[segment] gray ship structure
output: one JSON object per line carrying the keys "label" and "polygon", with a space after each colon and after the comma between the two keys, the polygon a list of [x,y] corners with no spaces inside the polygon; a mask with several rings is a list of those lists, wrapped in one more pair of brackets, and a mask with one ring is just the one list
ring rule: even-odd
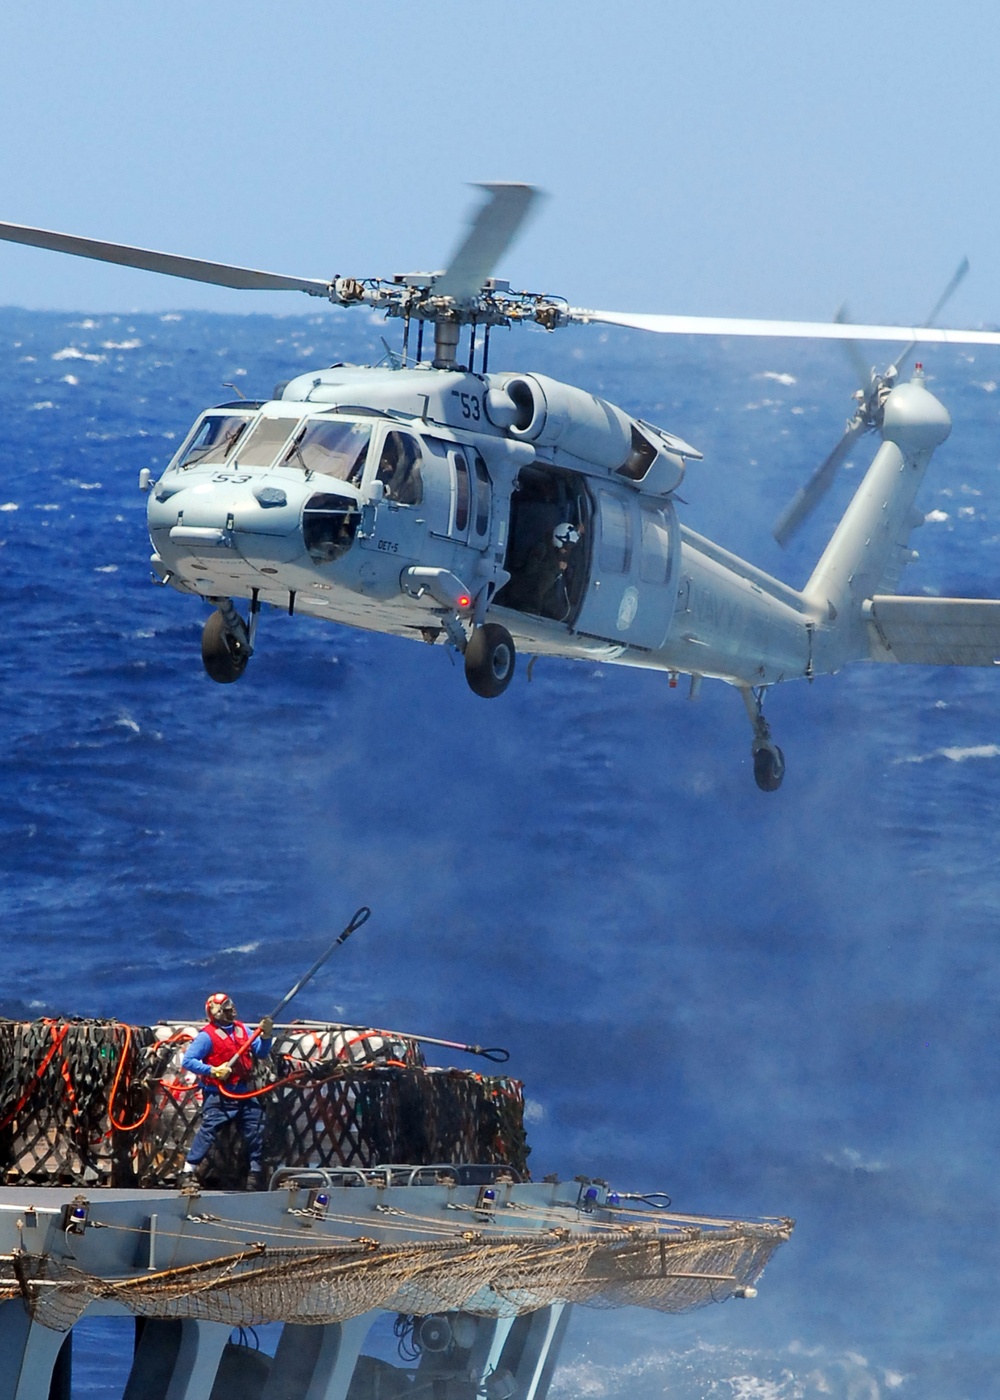
{"label": "gray ship structure", "polygon": [[[199,1091],[179,1061],[197,1027],[170,1022],[146,1028],[107,1021],[0,1021],[0,1149],[6,1184],[0,1188],[0,1400],[71,1400],[75,1324],[94,1315],[134,1318],[134,1350],[122,1400],[405,1400],[545,1400],[572,1306],[637,1306],[674,1313],[753,1294],[766,1261],[793,1229],[790,1219],[722,1219],[674,1213],[666,1196],[614,1191],[602,1180],[530,1180],[521,1083],[511,1077],[427,1066],[418,1038],[362,1027],[298,1022],[281,1028],[253,1089],[266,1108],[268,1190],[246,1192],[240,1141],[219,1139],[205,1184],[181,1187],[180,1170],[198,1119]],[[282,1323],[273,1355],[256,1343],[254,1328]]]}

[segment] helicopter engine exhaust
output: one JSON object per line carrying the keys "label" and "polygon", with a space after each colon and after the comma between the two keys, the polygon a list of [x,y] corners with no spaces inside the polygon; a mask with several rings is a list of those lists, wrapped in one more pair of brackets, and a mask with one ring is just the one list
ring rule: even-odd
{"label": "helicopter engine exhaust", "polygon": [[594,395],[539,374],[490,375],[490,391],[486,400],[486,412],[496,426],[503,427],[513,439],[532,443],[537,448],[557,449],[633,482],[654,494],[665,494],[677,488],[684,476],[684,460],[647,434],[634,419],[615,406]]}
{"label": "helicopter engine exhaust", "polygon": [[[618,408],[595,396],[542,375],[491,376],[491,388],[501,389],[514,408],[508,431],[513,438],[532,443],[539,447],[559,447],[594,464],[615,470],[627,460],[631,447],[632,421]],[[488,411],[496,410],[496,399],[488,400]]]}

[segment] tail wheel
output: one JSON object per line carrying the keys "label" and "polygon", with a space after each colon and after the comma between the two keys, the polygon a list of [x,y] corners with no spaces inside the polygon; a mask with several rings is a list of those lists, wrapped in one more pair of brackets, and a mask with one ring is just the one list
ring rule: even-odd
{"label": "tail wheel", "polygon": [[761,747],[754,750],[753,757],[755,782],[762,791],[770,792],[778,790],[784,777],[785,763],[781,748],[774,747]]}
{"label": "tail wheel", "polygon": [[505,627],[496,623],[485,623],[473,631],[465,652],[465,670],[467,682],[474,693],[484,698],[493,698],[503,693],[514,674],[516,662],[516,651],[512,637]]}
{"label": "tail wheel", "polygon": [[201,649],[204,668],[211,679],[220,684],[232,683],[239,679],[246,669],[249,659],[249,652],[241,642],[226,631],[222,614],[217,608],[208,619],[203,629]]}

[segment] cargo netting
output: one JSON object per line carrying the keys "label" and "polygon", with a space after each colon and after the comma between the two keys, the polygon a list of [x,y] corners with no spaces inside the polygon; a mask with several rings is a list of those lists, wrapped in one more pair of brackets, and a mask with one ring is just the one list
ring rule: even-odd
{"label": "cargo netting", "polygon": [[[526,1176],[528,1148],[523,1128],[523,1086],[514,1079],[426,1067],[417,1041],[366,1028],[312,1025],[277,1027],[271,1056],[257,1062],[254,1080],[243,1092],[256,1098],[266,1112],[265,1171],[278,1166],[365,1167],[383,1164],[481,1163],[507,1165]],[[183,1052],[200,1027],[171,1022],[145,1028],[111,1021],[46,1019],[32,1022],[0,1021],[0,1169],[7,1184],[174,1185],[200,1120],[201,1093],[195,1079],[181,1067]],[[237,1128],[228,1123],[217,1137],[208,1164],[207,1184],[223,1188],[240,1186],[248,1168]]]}
{"label": "cargo netting", "polygon": [[561,1229],[489,1237],[469,1231],[448,1239],[382,1243],[366,1239],[341,1240],[321,1249],[271,1248],[262,1244],[204,1262],[138,1276],[102,1279],[53,1256],[15,1255],[0,1274],[0,1301],[20,1297],[40,1324],[60,1331],[70,1328],[92,1301],[114,1302],[139,1317],[202,1320],[249,1328],[270,1321],[322,1324],[339,1322],[374,1309],[417,1315],[459,1310],[479,1315],[510,1316],[560,1302],[607,1308],[635,1305],[670,1313],[684,1312],[732,1297],[754,1286],[771,1254],[792,1232],[791,1220],[752,1223],[726,1222],[685,1227],[635,1225],[584,1233]]}

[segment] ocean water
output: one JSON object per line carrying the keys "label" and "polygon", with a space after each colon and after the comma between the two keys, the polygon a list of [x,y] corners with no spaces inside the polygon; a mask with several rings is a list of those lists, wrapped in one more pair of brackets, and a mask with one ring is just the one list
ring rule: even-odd
{"label": "ocean water", "polygon": [[[496,702],[476,699],[447,652],[267,611],[247,676],[235,687],[214,686],[199,664],[204,606],[150,583],[139,469],[163,467],[198,410],[240,387],[252,398],[311,365],[378,358],[384,326],[364,317],[103,316],[0,311],[0,706],[3,718],[0,898],[6,972],[0,1014],[112,1015],[131,1020],[197,1016],[206,992],[225,985],[248,1017],[271,1006],[363,902],[374,916],[298,1000],[297,1011],[511,1048],[511,1070],[526,1081],[535,1174],[600,1175],[624,1190],[667,1190],[682,1211],[795,1216],[798,1229],[769,1265],[757,1297],[677,1319],[638,1311],[575,1313],[552,1396],[602,1400],[978,1399],[998,1392],[998,1099],[1000,675],[872,665],[774,690],[766,710],[789,767],[781,792],[762,795],[753,784],[747,719],[737,692],[708,682],[695,703],[659,675],[544,659]],[[539,369],[596,391],[684,436],[705,451],[681,489],[685,522],[797,585],[804,580],[871,452],[866,441],[823,512],[784,555],[769,537],[772,518],[841,432],[854,383],[837,347],[674,340],[621,331],[519,332],[494,336],[493,368]],[[952,411],[956,428],[929,471],[906,591],[1000,597],[1000,359],[943,348],[925,356],[930,384]],[[85,1395],[110,1394],[100,1363],[77,1370]]]}

